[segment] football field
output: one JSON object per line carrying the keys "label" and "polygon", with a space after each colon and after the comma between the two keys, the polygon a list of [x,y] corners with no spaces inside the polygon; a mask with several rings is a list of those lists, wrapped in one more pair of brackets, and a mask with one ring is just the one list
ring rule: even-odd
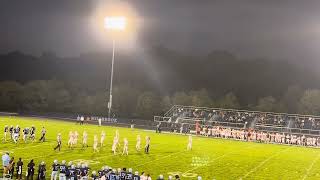
{"label": "football field", "polygon": [[[188,136],[171,134],[157,134],[154,132],[137,129],[123,128],[105,126],[99,127],[96,125],[77,125],[72,122],[59,121],[55,120],[14,117],[0,117],[0,126],[2,129],[1,140],[3,136],[3,130],[5,125],[19,125],[21,129],[35,125],[36,129],[36,139],[38,140],[42,125],[47,129],[47,141],[43,143],[35,142],[24,143],[21,139],[17,145],[10,141],[5,142],[1,141],[0,148],[1,152],[10,151],[10,156],[14,156],[17,160],[20,156],[24,162],[24,171],[27,163],[33,158],[37,164],[41,161],[45,161],[47,165],[48,170],[54,159],[60,160],[73,161],[74,163],[83,162],[87,162],[92,170],[98,170],[103,166],[107,165],[116,168],[122,167],[131,168],[135,171],[150,173],[154,180],[160,173],[165,176],[179,174],[182,179],[196,179],[197,176],[202,176],[204,180],[255,179],[320,179],[320,149],[281,145],[267,144],[263,144],[251,142],[242,142],[233,140],[198,137],[193,137],[193,151],[186,151],[186,147],[188,142]],[[116,129],[119,129],[121,145],[124,137],[129,139],[129,156],[115,155],[111,154],[111,146]],[[70,130],[79,132],[79,138],[78,143],[81,142],[83,130],[87,131],[89,148],[82,149],[80,143],[72,150],[67,148],[68,135]],[[136,138],[139,133],[141,136],[143,148],[145,141],[145,136],[151,136],[151,145],[150,154],[146,154],[142,151],[138,152],[135,150]],[[106,139],[104,145],[100,150],[100,152],[94,153],[92,148],[93,137],[96,133],[100,139],[101,130],[106,132]],[[59,131],[62,135],[62,149],[59,153],[52,149],[56,144],[56,136]],[[51,174],[48,171],[47,178]]]}

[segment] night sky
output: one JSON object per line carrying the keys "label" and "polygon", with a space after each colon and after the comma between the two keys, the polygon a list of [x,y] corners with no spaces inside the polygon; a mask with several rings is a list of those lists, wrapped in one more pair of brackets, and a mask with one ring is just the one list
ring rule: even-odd
{"label": "night sky", "polygon": [[1,1],[0,10],[0,53],[18,50],[31,54],[38,55],[45,51],[51,51],[60,56],[77,56],[83,53],[94,52],[102,52],[110,48],[111,37],[103,35],[103,31],[98,28],[98,15],[105,7],[105,12],[113,4],[119,3],[126,4],[126,8],[130,10],[130,14],[134,14],[135,23],[134,32],[127,42],[122,42],[117,46],[127,50],[145,48],[151,44],[159,44],[178,51],[192,53],[196,55],[204,55],[213,50],[227,50],[243,58],[257,58],[280,59],[295,61],[317,60],[320,55],[320,1],[303,0],[270,0],[266,1],[246,0],[144,0],[113,1],[81,0],[31,0],[25,1],[15,0]]}

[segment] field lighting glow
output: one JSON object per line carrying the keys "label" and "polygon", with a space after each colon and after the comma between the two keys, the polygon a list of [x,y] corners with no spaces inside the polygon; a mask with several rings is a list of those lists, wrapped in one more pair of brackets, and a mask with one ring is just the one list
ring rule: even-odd
{"label": "field lighting glow", "polygon": [[126,27],[126,18],[122,16],[115,16],[111,17],[105,17],[104,21],[104,25],[105,29],[114,30],[119,30],[121,31],[125,29]]}

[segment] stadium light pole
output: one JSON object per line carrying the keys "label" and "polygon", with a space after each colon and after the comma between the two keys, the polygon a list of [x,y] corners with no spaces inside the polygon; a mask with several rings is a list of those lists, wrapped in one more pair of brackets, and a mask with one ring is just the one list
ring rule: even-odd
{"label": "stadium light pole", "polygon": [[[109,17],[105,17],[104,22],[104,26],[106,30],[109,30],[115,32],[123,31],[126,27],[126,18],[122,16],[111,16]],[[114,69],[115,51],[115,37],[113,37],[112,44],[112,58],[110,84],[109,94],[108,111],[108,120],[110,120],[111,116],[112,102],[112,98],[113,80]]]}

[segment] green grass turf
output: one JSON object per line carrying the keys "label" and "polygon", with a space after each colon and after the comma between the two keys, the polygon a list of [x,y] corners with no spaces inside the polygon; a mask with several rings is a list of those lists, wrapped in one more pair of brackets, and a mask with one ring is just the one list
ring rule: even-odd
{"label": "green grass turf", "polygon": [[[36,142],[24,144],[21,140],[18,145],[11,142],[1,143],[0,147],[0,151],[10,151],[12,156],[16,158],[22,157],[26,165],[31,158],[35,159],[37,165],[43,159],[49,167],[54,159],[71,161],[82,160],[89,162],[91,168],[96,170],[100,169],[102,165],[108,165],[115,168],[124,167],[132,167],[134,171],[144,171],[151,174],[154,180],[159,174],[163,174],[166,178],[169,174],[179,174],[184,179],[196,179],[195,175],[201,175],[205,180],[238,179],[320,179],[320,150],[311,148],[269,144],[262,144],[251,142],[243,142],[231,140],[199,137],[193,137],[193,151],[186,151],[186,146],[188,141],[188,137],[183,135],[165,134],[157,134],[153,132],[135,129],[110,127],[99,127],[95,125],[85,125],[81,126],[74,123],[54,120],[11,117],[0,117],[0,127],[2,128],[6,125],[15,125],[19,124],[21,128],[29,127],[33,124],[37,129],[37,140],[42,126],[45,126],[47,130],[47,142],[43,143]],[[111,152],[111,145],[116,128],[119,130],[121,142],[125,136],[129,141],[129,156],[113,155]],[[67,148],[68,134],[70,130],[79,132],[81,141],[82,132],[86,130],[89,136],[89,148],[85,149],[81,149],[81,144],[72,150]],[[149,155],[142,152],[136,152],[135,147],[136,137],[139,133],[141,135],[143,147],[145,141],[144,137],[148,134],[151,138],[151,151]],[[94,133],[100,136],[102,129],[106,132],[105,146],[101,149],[99,153],[93,153],[92,146]],[[56,143],[55,140],[58,132],[62,132],[63,142],[62,152],[58,152],[52,151]]]}

